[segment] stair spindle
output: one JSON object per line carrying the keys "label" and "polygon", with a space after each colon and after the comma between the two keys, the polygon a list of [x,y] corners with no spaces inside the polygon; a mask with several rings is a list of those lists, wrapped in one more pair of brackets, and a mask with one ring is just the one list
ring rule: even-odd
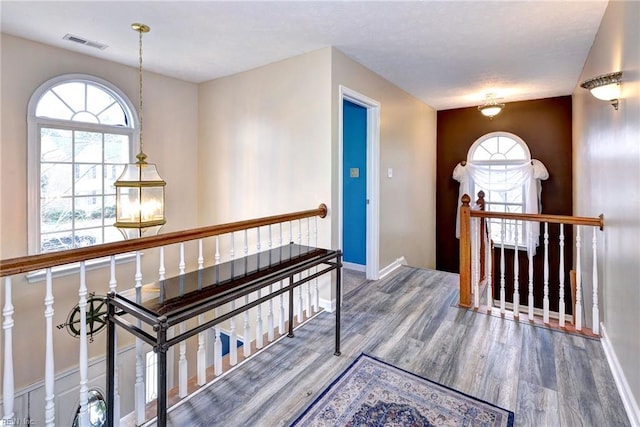
{"label": "stair spindle", "polygon": [[592,246],[593,260],[592,283],[593,291],[592,297],[593,301],[592,314],[592,330],[595,334],[599,334],[599,319],[598,294],[598,278],[597,255],[597,230],[594,226],[593,231]]}
{"label": "stair spindle", "polygon": [[55,385],[53,335],[53,323],[54,307],[53,309],[54,299],[52,289],[52,272],[51,268],[46,268],[46,275],[45,312],[46,333],[45,356],[45,425],[48,427],[55,427],[54,383]]}
{"label": "stair spindle", "polygon": [[544,222],[544,257],[543,280],[544,284],[543,295],[543,321],[545,324],[549,324],[549,282],[549,243],[548,222]]}
{"label": "stair spindle", "polygon": [[564,256],[565,237],[564,234],[564,224],[560,224],[559,243],[559,327],[565,327],[566,318],[565,295],[565,279]]}
{"label": "stair spindle", "polygon": [[582,331],[582,282],[581,278],[582,274],[581,269],[581,248],[582,244],[581,235],[581,230],[580,226],[576,226],[576,294],[576,298],[574,306],[575,307],[574,314],[574,324],[577,331]]}

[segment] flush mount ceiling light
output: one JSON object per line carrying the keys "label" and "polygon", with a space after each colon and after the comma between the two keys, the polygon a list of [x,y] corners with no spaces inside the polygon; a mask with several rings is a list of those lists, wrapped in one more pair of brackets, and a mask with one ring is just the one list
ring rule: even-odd
{"label": "flush mount ceiling light", "polygon": [[146,162],[147,155],[143,152],[143,96],[142,51],[142,34],[150,31],[149,27],[143,24],[135,23],[130,26],[139,33],[139,110],[140,130],[139,134],[140,152],[136,157],[138,161],[134,164],[127,164],[122,174],[114,184],[116,188],[116,221],[115,225],[127,239],[157,234],[161,227],[166,223],[165,214],[165,182],[158,173],[155,164],[150,164]]}
{"label": "flush mount ceiling light", "polygon": [[483,105],[478,106],[478,110],[485,116],[489,117],[491,120],[495,116],[500,113],[505,106],[505,103],[498,103],[496,98],[494,94],[490,93],[486,95],[485,100]]}
{"label": "flush mount ceiling light", "polygon": [[583,89],[588,89],[595,98],[610,102],[614,109],[618,110],[620,91],[620,87],[622,72],[616,72],[603,75],[587,80],[580,85]]}

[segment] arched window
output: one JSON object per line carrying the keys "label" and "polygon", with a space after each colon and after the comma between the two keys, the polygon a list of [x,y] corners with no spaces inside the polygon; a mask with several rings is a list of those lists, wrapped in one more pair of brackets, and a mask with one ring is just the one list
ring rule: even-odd
{"label": "arched window", "polygon": [[28,109],[28,123],[29,253],[42,253],[120,240],[122,236],[113,225],[115,221],[115,188],[113,184],[122,172],[124,165],[131,161],[138,132],[137,117],[132,104],[120,90],[108,82],[92,76],[75,74],[57,77],[42,84],[31,97]]}
{"label": "arched window", "polygon": [[[477,165],[485,166],[488,174],[486,181],[495,183],[508,181],[510,172],[515,165],[520,165],[531,160],[529,148],[523,140],[514,134],[503,132],[494,132],[485,135],[475,141],[468,153],[467,161]],[[507,190],[497,191],[482,187],[472,180],[470,184],[471,193],[475,198],[480,190],[484,191],[487,211],[518,213],[525,213],[525,206],[526,194],[524,185]],[[505,225],[504,244],[515,245],[516,233],[515,223],[508,221]],[[493,219],[490,223],[491,236],[494,242],[498,243],[502,242],[501,220]],[[526,235],[524,226],[521,221],[518,230],[518,244],[524,246],[526,242]]]}

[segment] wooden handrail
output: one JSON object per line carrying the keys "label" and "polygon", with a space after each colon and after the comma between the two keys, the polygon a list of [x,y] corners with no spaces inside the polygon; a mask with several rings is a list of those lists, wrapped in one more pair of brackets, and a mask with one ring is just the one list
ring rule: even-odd
{"label": "wooden handrail", "polygon": [[532,214],[510,213],[470,210],[470,217],[496,218],[501,219],[526,220],[524,221],[540,222],[559,223],[577,225],[596,226],[603,230],[604,226],[604,216],[601,214],[598,218],[588,217],[582,217],[562,215],[538,214]]}
{"label": "wooden handrail", "polygon": [[253,219],[168,233],[131,240],[96,245],[92,246],[42,254],[19,257],[4,260],[0,260],[0,277],[29,272],[57,266],[125,253],[199,239],[279,223],[317,216],[321,218],[326,217],[328,210],[326,204],[321,204],[318,208],[314,209]]}

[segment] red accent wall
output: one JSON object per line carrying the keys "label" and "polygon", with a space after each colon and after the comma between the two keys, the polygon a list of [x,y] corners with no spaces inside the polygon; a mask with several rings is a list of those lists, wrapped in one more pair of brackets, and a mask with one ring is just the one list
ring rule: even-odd
{"label": "red accent wall", "polygon": [[[476,140],[487,133],[499,131],[510,132],[522,138],[529,147],[532,157],[543,162],[549,171],[549,179],[542,183],[542,209],[544,213],[567,215],[572,215],[572,102],[570,96],[507,103],[503,111],[492,119],[483,116],[475,107],[438,111],[437,116],[437,174],[436,213],[437,269],[457,273],[459,268],[459,248],[455,233],[455,219],[459,186],[451,175],[458,162],[466,160],[468,150]],[[526,302],[527,284],[526,257],[520,265],[521,271],[520,281],[522,302]],[[542,283],[542,229],[540,247],[534,263],[536,271],[536,286]],[[564,259],[568,270],[572,263],[571,240],[572,234],[565,228],[567,253]],[[558,231],[550,225],[550,245],[557,254]],[[556,267],[552,267],[551,282],[558,282]],[[549,261],[551,266],[557,266],[557,255]],[[511,262],[512,256],[506,256],[507,265]],[[569,289],[568,272],[565,283]],[[555,296],[550,299],[557,301],[557,286]],[[496,253],[496,264],[500,254]]]}

